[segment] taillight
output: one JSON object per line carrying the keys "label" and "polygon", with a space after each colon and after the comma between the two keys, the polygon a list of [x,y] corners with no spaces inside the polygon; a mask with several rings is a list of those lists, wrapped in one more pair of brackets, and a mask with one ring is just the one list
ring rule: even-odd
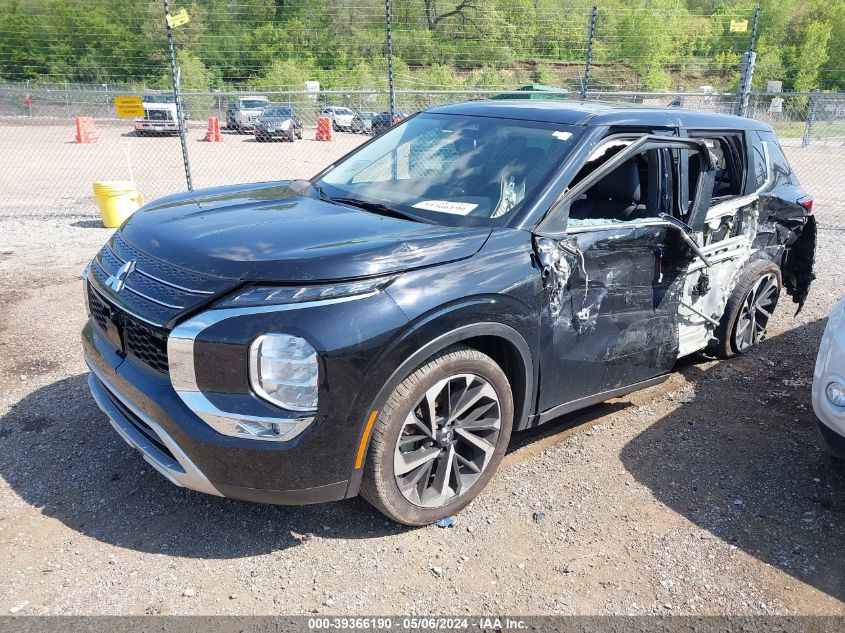
{"label": "taillight", "polygon": [[811,196],[806,196],[797,200],[797,204],[803,207],[808,213],[812,213],[814,200]]}

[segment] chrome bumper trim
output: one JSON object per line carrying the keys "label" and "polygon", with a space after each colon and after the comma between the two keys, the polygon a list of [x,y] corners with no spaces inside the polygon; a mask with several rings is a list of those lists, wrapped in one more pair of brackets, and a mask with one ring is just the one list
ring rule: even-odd
{"label": "chrome bumper trim", "polygon": [[[172,483],[178,486],[217,496],[223,496],[194,464],[174,440],[162,427],[119,392],[86,355],[85,360],[91,372],[88,377],[89,388],[98,406],[107,416],[112,426],[127,444],[139,451],[145,460],[158,472]],[[163,452],[131,424],[124,414],[112,401],[110,395],[118,400],[154,432],[175,458],[175,460]]]}

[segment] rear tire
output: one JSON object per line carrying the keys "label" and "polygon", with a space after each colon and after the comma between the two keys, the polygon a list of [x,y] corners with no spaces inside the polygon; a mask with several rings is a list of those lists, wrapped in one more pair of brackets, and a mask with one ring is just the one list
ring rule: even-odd
{"label": "rear tire", "polygon": [[501,461],[509,442],[513,421],[513,399],[509,383],[503,371],[490,357],[466,346],[453,346],[432,357],[407,377],[396,387],[379,414],[373,430],[362,480],[361,494],[372,505],[394,521],[413,526],[425,525],[458,512],[472,501],[487,484]]}
{"label": "rear tire", "polygon": [[714,335],[719,341],[710,348],[719,358],[728,358],[747,352],[764,338],[768,322],[777,304],[781,287],[781,276],[779,267],[771,261],[763,260],[754,260],[745,266],[740,273],[736,284],[727,302],[724,313]]}

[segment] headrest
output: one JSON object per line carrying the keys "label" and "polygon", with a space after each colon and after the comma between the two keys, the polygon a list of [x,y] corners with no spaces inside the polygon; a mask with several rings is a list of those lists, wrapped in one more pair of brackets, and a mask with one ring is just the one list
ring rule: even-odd
{"label": "headrest", "polygon": [[631,203],[639,203],[641,198],[641,189],[638,169],[635,161],[631,160],[622,164],[600,180],[592,189],[590,197],[608,198],[618,202]]}

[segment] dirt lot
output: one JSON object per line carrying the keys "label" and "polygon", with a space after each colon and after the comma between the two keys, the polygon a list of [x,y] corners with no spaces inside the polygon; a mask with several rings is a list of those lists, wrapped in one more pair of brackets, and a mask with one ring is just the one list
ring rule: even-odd
{"label": "dirt lot", "polygon": [[[845,615],[845,469],[834,465],[818,448],[808,388],[826,313],[845,291],[842,274],[845,198],[840,192],[842,147],[789,148],[789,154],[807,189],[817,194],[820,228],[817,279],[804,312],[793,318],[793,306],[784,300],[771,326],[769,340],[747,356],[724,363],[698,358],[682,363],[666,384],[561,419],[539,430],[518,435],[500,471],[480,498],[447,528],[406,529],[390,523],[359,499],[307,508],[261,506],[209,497],[174,487],[157,474],[115,434],[87,392],[78,336],[85,319],[78,272],[108,237],[86,192],[102,166],[122,159],[119,145],[49,147],[56,131],[6,127],[0,154],[0,545],[0,612],[48,614],[318,613],[727,614],[788,613]],[[262,170],[280,157],[279,177],[289,175],[284,166],[331,160],[327,143],[252,145],[238,136]],[[237,164],[228,153],[211,160],[206,153],[233,145],[229,137],[218,147],[193,141],[197,160]],[[177,145],[177,153],[161,159],[167,170],[179,170],[178,141],[140,138]],[[105,147],[119,150],[103,161]]]}

